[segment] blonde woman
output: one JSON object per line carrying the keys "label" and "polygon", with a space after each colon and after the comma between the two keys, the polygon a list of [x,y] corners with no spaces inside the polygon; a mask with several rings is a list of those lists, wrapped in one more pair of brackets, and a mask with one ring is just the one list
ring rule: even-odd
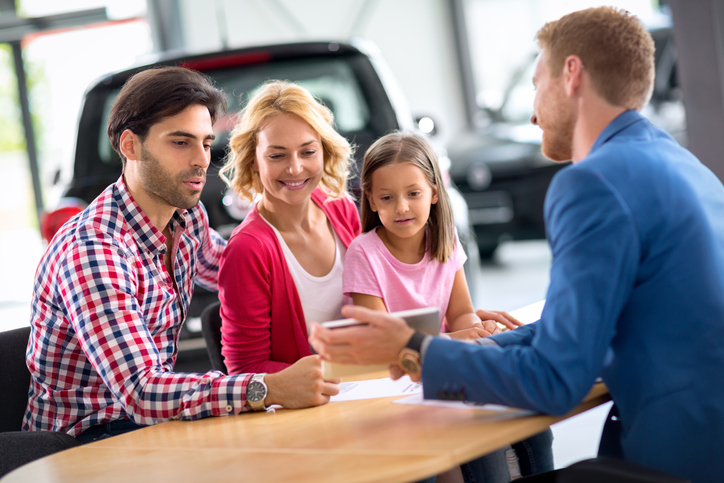
{"label": "blonde woman", "polygon": [[222,172],[230,186],[244,199],[256,201],[253,210],[231,236],[221,263],[219,283],[222,321],[222,350],[229,373],[252,372],[274,373],[286,368],[301,358],[312,354],[308,341],[308,323],[340,318],[343,301],[342,280],[343,262],[347,247],[361,230],[357,208],[346,193],[347,177],[352,151],[348,142],[334,130],[332,113],[300,85],[275,81],[266,84],[251,98],[231,136],[228,160]]}

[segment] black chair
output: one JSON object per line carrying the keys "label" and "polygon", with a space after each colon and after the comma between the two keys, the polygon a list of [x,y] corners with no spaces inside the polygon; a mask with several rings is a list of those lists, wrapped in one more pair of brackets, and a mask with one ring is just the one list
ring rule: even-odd
{"label": "black chair", "polygon": [[64,433],[45,431],[37,431],[27,432],[21,431],[22,423],[28,399],[28,392],[30,384],[30,376],[25,361],[25,355],[30,333],[30,327],[0,332],[0,404],[0,477],[20,466],[42,457],[79,445],[76,439]]}
{"label": "black chair", "polygon": [[620,459],[605,457],[598,457],[581,461],[564,468],[523,478],[515,481],[529,483],[608,483],[612,482],[621,483],[691,483],[689,479],[682,478]]}
{"label": "black chair", "polygon": [[224,358],[221,352],[222,345],[221,342],[221,330],[222,320],[220,314],[220,302],[215,302],[204,309],[201,315],[201,320],[202,332],[206,345],[208,354],[211,364],[213,370],[221,371],[222,373],[227,374],[227,370],[224,362]]}
{"label": "black chair", "polygon": [[0,432],[16,431],[20,430],[28,400],[28,391],[30,384],[30,374],[25,363],[25,355],[30,333],[30,326],[0,333],[0,382],[0,391],[3,395],[0,399]]}

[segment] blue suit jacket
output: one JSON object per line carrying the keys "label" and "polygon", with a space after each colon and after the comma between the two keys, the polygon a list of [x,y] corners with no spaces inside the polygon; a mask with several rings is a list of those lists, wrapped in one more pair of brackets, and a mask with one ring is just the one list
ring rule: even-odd
{"label": "blue suit jacket", "polygon": [[469,345],[435,338],[428,348],[423,365],[424,395],[428,398],[456,398],[509,405],[554,414],[564,414],[580,402],[598,376],[602,377],[619,409],[623,430],[621,445],[626,459],[701,481],[718,481],[722,472],[715,463],[724,448],[724,186],[696,158],[634,110],[621,114],[601,133],[586,159],[559,172],[548,189],[545,206],[546,225],[553,258],[546,304],[539,322],[493,337],[501,347]]}

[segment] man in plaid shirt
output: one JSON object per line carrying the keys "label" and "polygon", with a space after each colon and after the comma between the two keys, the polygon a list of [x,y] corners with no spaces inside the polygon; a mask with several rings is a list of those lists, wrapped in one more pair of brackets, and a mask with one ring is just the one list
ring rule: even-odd
{"label": "man in plaid shirt", "polygon": [[323,404],[339,391],[336,383],[323,381],[319,356],[306,357],[284,371],[259,378],[266,386],[265,399],[247,402],[247,388],[253,374],[227,375],[214,371],[203,374],[173,373],[180,329],[186,315],[195,282],[216,291],[219,261],[226,242],[208,226],[207,214],[199,201],[210,159],[213,122],[226,110],[226,98],[204,75],[184,68],[169,67],[142,71],[127,82],[116,99],[109,118],[108,134],[123,163],[123,175],[80,214],[64,225],[51,242],[37,269],[32,308],[31,332],[26,362],[32,377],[23,429],[63,431],[85,442],[172,419],[190,419],[235,414],[277,403],[289,408]]}

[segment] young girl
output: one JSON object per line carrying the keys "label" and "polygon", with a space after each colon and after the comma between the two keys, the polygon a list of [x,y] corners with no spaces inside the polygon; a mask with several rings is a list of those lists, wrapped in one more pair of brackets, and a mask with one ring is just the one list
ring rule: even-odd
{"label": "young girl", "polygon": [[[459,339],[475,339],[501,331],[492,320],[481,321],[474,311],[463,268],[466,257],[457,237],[450,203],[433,148],[421,135],[397,132],[382,137],[370,147],[365,155],[361,175],[361,220],[363,233],[351,242],[345,257],[343,284],[345,295],[351,295],[354,304],[391,312],[431,306],[440,307],[443,323],[440,329]],[[537,471],[552,470],[552,434],[547,431],[525,441],[487,455],[438,476],[437,481],[462,481],[463,473],[466,481],[506,482],[523,470],[524,475]],[[507,314],[500,312],[480,312],[504,321],[511,328],[521,324]]]}
{"label": "young girl", "polygon": [[[343,284],[345,294],[351,296],[354,304],[391,312],[433,306],[440,307],[442,321],[441,329],[458,338],[477,338],[491,334],[482,328],[482,322],[474,311],[463,268],[466,257],[457,238],[451,206],[433,148],[421,135],[399,132],[386,135],[373,144],[365,154],[361,176],[361,217],[363,234],[352,242],[346,254]],[[491,323],[487,326],[494,330],[495,325]]]}

